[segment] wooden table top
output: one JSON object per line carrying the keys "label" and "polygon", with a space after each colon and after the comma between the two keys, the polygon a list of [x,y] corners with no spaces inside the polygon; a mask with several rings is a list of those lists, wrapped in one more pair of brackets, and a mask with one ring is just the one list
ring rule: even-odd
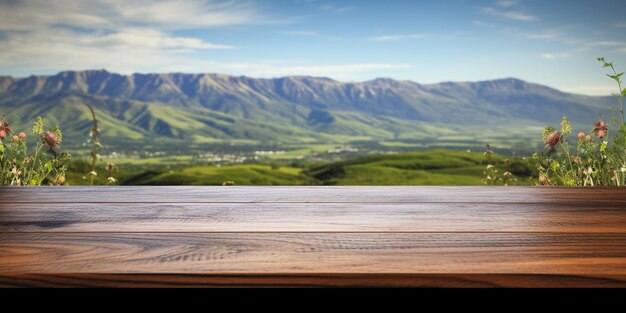
{"label": "wooden table top", "polygon": [[0,188],[0,286],[104,286],[127,287],[276,286],[342,286],[561,287],[626,287],[626,189],[602,188],[469,187],[78,187]]}

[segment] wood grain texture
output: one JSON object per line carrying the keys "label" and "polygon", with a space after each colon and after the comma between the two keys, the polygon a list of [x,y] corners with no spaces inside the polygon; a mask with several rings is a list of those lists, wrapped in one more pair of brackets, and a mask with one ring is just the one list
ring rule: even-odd
{"label": "wood grain texture", "polygon": [[499,274],[626,275],[626,234],[574,234],[436,233],[342,233],[338,234],[318,233],[204,233],[186,234],[172,233],[150,234],[34,234],[3,234],[0,240],[0,273],[237,273],[396,273]]}
{"label": "wood grain texture", "polygon": [[158,204],[131,203],[107,204],[91,203],[35,204],[15,203],[0,211],[0,232],[249,232],[527,232],[566,233],[626,233],[626,206],[618,205],[593,206],[588,204],[529,204],[507,203],[494,204],[460,203],[452,205],[441,203],[403,203],[381,204],[355,203],[264,203],[252,204],[218,203],[210,204],[188,203]]}
{"label": "wood grain texture", "polygon": [[307,287],[330,286],[516,287],[626,287],[626,189],[614,188],[449,187],[230,187],[140,187],[0,188],[0,287],[89,287],[163,287],[286,286]]}
{"label": "wood grain texture", "polygon": [[0,195],[4,204],[15,203],[121,203],[125,202],[142,203],[247,203],[269,202],[326,203],[421,203],[430,202],[453,203],[581,203],[596,205],[608,204],[613,205],[622,204],[626,205],[626,190],[622,188],[548,188],[526,187],[488,187],[484,186],[470,187],[369,187],[325,186],[303,187],[292,186],[288,187],[257,187],[235,186],[202,187],[158,186],[151,187],[131,186],[112,186],[110,187],[54,187],[0,188]]}
{"label": "wood grain texture", "polygon": [[575,275],[499,274],[383,274],[379,273],[361,274],[329,274],[325,273],[309,274],[266,274],[262,273],[246,274],[86,274],[67,273],[63,274],[26,274],[0,275],[0,288],[5,287],[79,288],[83,287],[128,288],[189,288],[258,287],[418,287],[433,288],[451,287],[458,288],[493,288],[497,287],[516,288],[622,288],[626,287],[626,276],[620,275],[596,276],[591,275],[579,276]]}

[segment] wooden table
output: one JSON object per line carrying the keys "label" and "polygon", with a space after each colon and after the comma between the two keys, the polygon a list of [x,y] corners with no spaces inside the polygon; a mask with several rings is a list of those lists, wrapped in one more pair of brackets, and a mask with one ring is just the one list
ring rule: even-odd
{"label": "wooden table", "polygon": [[464,287],[521,286],[574,286],[626,286],[626,189],[569,189],[513,187],[225,187],[134,187],[0,188],[0,286],[113,286],[117,287],[224,286],[455,286]]}

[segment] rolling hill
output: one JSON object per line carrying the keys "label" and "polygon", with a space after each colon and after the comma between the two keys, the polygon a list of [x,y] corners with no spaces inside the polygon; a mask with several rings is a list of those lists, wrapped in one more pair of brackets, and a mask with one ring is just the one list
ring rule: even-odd
{"label": "rolling hill", "polygon": [[[301,168],[289,166],[274,166],[259,164],[241,164],[222,166],[194,166],[171,169],[156,168],[135,173],[126,169],[124,177],[120,177],[121,184],[126,185],[221,185],[225,181],[231,181],[238,185],[481,185],[484,171],[487,163],[482,153],[460,151],[432,150],[432,151],[391,154],[362,157],[345,161],[328,163]],[[528,163],[518,158],[512,160],[511,172],[519,179],[515,184],[524,185],[532,185],[531,176],[536,174]],[[68,175],[72,184],[85,183],[79,178],[84,170]],[[502,166],[502,157],[497,157],[493,160]]]}
{"label": "rolling hill", "polygon": [[344,83],[327,78],[307,77],[288,77],[272,79],[260,79],[214,74],[144,74],[122,75],[100,70],[62,72],[56,75],[19,78],[0,76],[0,112],[18,128],[28,128],[37,116],[42,116],[50,124],[61,124],[66,134],[66,142],[83,143],[90,126],[89,113],[82,103],[94,105],[101,123],[104,141],[111,145],[126,143],[153,144],[163,142],[209,143],[218,141],[241,140],[264,142],[298,143],[421,138],[455,134],[467,134],[468,129],[481,129],[480,134],[523,133],[531,126],[538,127],[546,123],[557,124],[565,113],[576,123],[588,125],[601,114],[610,116],[607,107],[613,104],[611,97],[591,97],[564,93],[555,89],[511,78],[478,82],[453,82],[425,85],[409,81],[383,79],[354,83]]}

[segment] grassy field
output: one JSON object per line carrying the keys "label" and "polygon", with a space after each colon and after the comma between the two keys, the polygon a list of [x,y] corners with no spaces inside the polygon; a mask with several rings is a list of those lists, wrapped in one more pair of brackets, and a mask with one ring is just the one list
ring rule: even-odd
{"label": "grassy field", "polygon": [[225,182],[232,182],[236,185],[306,185],[311,183],[308,178],[301,173],[301,168],[283,167],[273,168],[267,165],[229,165],[227,166],[197,166],[162,172],[156,172],[151,175],[140,175],[123,182],[127,184],[138,185],[221,185]]}
{"label": "grassy field", "polygon": [[[452,185],[481,185],[484,171],[487,163],[482,153],[444,150],[431,150],[433,151],[412,152],[366,156],[344,161],[316,164],[300,164],[296,166],[289,163],[258,164],[200,165],[186,166],[181,163],[177,165],[170,158],[171,163],[161,159],[140,164],[135,161],[127,163],[117,164],[121,171],[116,175],[122,185],[221,185],[225,182],[232,182],[236,185],[413,185],[437,185],[441,186]],[[525,160],[514,158],[512,172],[519,180],[518,185],[532,185],[532,170]],[[81,170],[79,165],[68,175],[69,183],[76,185],[86,184],[80,173],[88,172],[84,163]],[[494,161],[501,164],[503,157],[496,157]],[[163,164],[169,164],[171,168],[165,168]]]}
{"label": "grassy field", "polygon": [[[441,186],[450,185],[481,185],[484,171],[487,163],[482,153],[476,153],[459,151],[433,150],[434,151],[414,152],[366,157],[314,167],[308,170],[308,174],[322,184],[331,185],[437,185]],[[512,161],[515,165],[514,173],[518,177],[520,184],[526,185],[532,182],[529,178],[533,171],[520,158]],[[502,163],[503,158],[496,158],[495,162]]]}

